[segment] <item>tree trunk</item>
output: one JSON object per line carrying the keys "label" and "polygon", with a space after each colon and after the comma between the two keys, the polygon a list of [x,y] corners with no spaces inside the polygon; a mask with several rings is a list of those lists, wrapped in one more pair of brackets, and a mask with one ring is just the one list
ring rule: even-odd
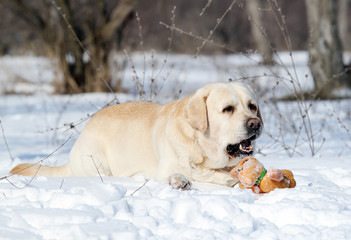
{"label": "tree trunk", "polygon": [[86,63],[85,72],[85,77],[86,81],[85,86],[85,92],[101,92],[112,91],[111,83],[111,79],[109,65],[108,61],[111,50],[112,52],[112,47],[106,47],[102,44],[94,44],[90,49],[90,61]]}
{"label": "tree trunk", "polygon": [[64,86],[61,92],[70,93],[90,92],[107,90],[108,89],[103,89],[96,83],[98,79],[97,76],[98,66],[101,66],[101,69],[109,68],[103,64],[96,63],[96,58],[92,59],[94,55],[90,49],[96,48],[93,42],[87,42],[84,47],[82,42],[86,40],[87,35],[91,34],[92,29],[86,26],[86,22],[74,22],[74,9],[68,0],[59,0],[59,5],[63,14],[64,20],[58,27],[62,32],[63,37],[56,39],[57,49],[56,54],[59,64],[64,76]]}
{"label": "tree trunk", "polygon": [[339,31],[340,37],[344,50],[349,50],[351,46],[350,45],[348,38],[348,3],[351,1],[347,0],[339,0],[338,11],[338,15]]}
{"label": "tree trunk", "polygon": [[128,17],[135,8],[139,0],[120,0],[118,4],[113,10],[110,18],[104,15],[104,1],[98,2],[100,22],[97,28],[90,28],[88,24],[74,22],[74,14],[71,3],[67,0],[59,0],[59,5],[62,9],[64,16],[62,16],[66,22],[61,26],[64,30],[66,37],[58,40],[57,41],[60,46],[57,52],[57,57],[59,60],[59,65],[63,72],[65,82],[63,91],[72,93],[87,92],[101,92],[112,91],[111,83],[111,79],[109,67],[109,57],[114,47],[112,36],[117,32],[121,32],[125,26],[124,22],[130,20]]}
{"label": "tree trunk", "polygon": [[112,91],[111,84],[111,80],[108,61],[109,51],[102,48],[101,45],[95,45],[89,49],[89,55],[78,45],[76,45],[72,52],[66,51],[65,46],[60,45],[56,54],[58,60],[59,66],[62,71],[64,79],[63,86],[60,86],[57,90],[61,93],[69,93],[92,92],[101,92]]}
{"label": "tree trunk", "polygon": [[129,18],[138,3],[139,0],[129,0],[109,1],[105,0],[93,1],[73,1],[67,0],[45,1],[37,1],[34,5],[32,1],[18,0],[12,0],[6,2],[17,16],[27,22],[31,27],[37,31],[43,40],[57,58],[58,65],[63,74],[63,84],[57,84],[57,91],[61,93],[73,93],[103,91],[111,91],[111,78],[109,68],[109,56],[115,46],[113,36],[119,33],[121,38],[122,32],[130,18]]}
{"label": "tree trunk", "polygon": [[341,83],[344,83],[345,74],[343,74],[344,68],[342,58],[342,48],[338,32],[336,5],[334,0],[306,0],[308,22],[310,34],[309,57],[309,65],[314,81],[316,94],[325,98],[330,97],[332,90],[340,86]]}
{"label": "tree trunk", "polygon": [[250,0],[246,1],[248,13],[249,13],[250,19],[251,32],[255,45],[256,46],[258,51],[261,53],[263,58],[262,63],[266,65],[270,65],[273,64],[273,52],[271,46],[269,46],[268,42],[262,31],[264,30],[260,29],[263,27],[262,15],[260,9],[262,8],[261,5],[260,0]]}

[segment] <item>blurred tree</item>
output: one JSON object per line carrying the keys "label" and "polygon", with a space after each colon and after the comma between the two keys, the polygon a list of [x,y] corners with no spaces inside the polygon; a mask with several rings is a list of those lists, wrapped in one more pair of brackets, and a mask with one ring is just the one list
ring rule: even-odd
{"label": "blurred tree", "polygon": [[351,47],[350,41],[347,39],[349,39],[348,32],[348,4],[351,2],[348,0],[339,0],[338,9],[338,15],[339,31],[340,37],[342,44],[344,50],[350,49]]}
{"label": "blurred tree", "polygon": [[[138,2],[134,12],[138,12],[142,27],[143,49],[167,50],[170,33],[160,22],[170,23],[172,16],[172,9],[176,6],[175,24],[180,28],[197,36],[207,37],[219,18],[234,0],[227,0],[213,1],[202,15],[199,14],[207,1],[199,0],[144,0]],[[0,22],[0,47],[6,54],[24,54],[29,52],[33,54],[48,55],[48,48],[53,49],[52,44],[43,44],[43,38],[39,32],[22,12],[16,11],[15,0],[0,0],[0,14],[2,18]],[[247,1],[240,0],[235,2],[234,6],[222,21],[211,38],[215,43],[226,46],[222,48],[208,43],[202,50],[203,54],[248,52],[252,49],[257,49],[250,33],[250,21],[247,21],[247,10],[243,9]],[[108,5],[105,18],[109,20],[112,12],[121,0],[77,0],[75,1],[66,1],[72,11],[73,19],[76,23],[71,24],[73,28],[78,27],[83,28],[84,32],[74,30],[82,41],[84,47],[88,50],[88,37],[81,38],[87,29],[93,27],[98,28],[102,23],[98,13],[100,1]],[[285,18],[294,50],[306,49],[308,33],[304,0],[296,0],[292,1],[279,1],[279,7]],[[68,17],[63,8],[60,8],[60,1],[56,0],[26,1],[22,0],[23,4],[38,11],[40,17],[47,20],[49,16],[56,25],[53,35],[59,36],[58,25],[63,27],[64,39],[68,39],[67,35],[71,34],[64,20],[53,4],[57,4],[63,14]],[[133,51],[140,47],[139,24],[135,19],[131,21],[127,18],[122,25],[111,37],[111,41],[122,49]],[[281,36],[281,29],[277,24],[273,13],[268,6],[264,6],[261,15],[269,41],[274,44],[274,49],[281,50],[287,50],[285,40]],[[195,39],[179,33],[174,33],[171,52],[194,53],[201,42]],[[56,11],[48,11],[47,7],[52,8]],[[261,0],[262,5],[268,0]],[[84,24],[87,19],[90,24]],[[347,15],[350,21],[351,15]],[[96,24],[92,24],[95,20]]]}
{"label": "blurred tree", "polygon": [[36,33],[46,44],[52,53],[57,57],[59,66],[63,72],[64,78],[64,86],[59,87],[59,91],[76,93],[81,92],[104,91],[111,90],[111,81],[110,72],[108,67],[109,55],[118,43],[114,39],[122,39],[123,30],[139,0],[125,0],[115,1],[101,0],[97,1],[91,0],[81,0],[77,1],[61,0],[28,1],[20,0],[8,0],[3,3],[19,18],[22,18]]}
{"label": "blurred tree", "polygon": [[342,48],[340,39],[338,34],[337,15],[335,0],[307,0],[305,1],[307,9],[308,22],[310,33],[309,58],[309,65],[315,84],[315,91],[318,96],[326,98],[331,96],[332,90],[344,83],[346,78],[344,73],[344,68],[342,56]]}
{"label": "blurred tree", "polygon": [[263,26],[262,15],[262,4],[261,0],[248,0],[250,1],[246,1],[247,10],[249,15],[251,31],[252,36],[256,46],[259,53],[261,53],[263,58],[262,63],[266,65],[270,65],[273,64],[273,50],[269,43],[269,40],[266,35],[267,34]]}

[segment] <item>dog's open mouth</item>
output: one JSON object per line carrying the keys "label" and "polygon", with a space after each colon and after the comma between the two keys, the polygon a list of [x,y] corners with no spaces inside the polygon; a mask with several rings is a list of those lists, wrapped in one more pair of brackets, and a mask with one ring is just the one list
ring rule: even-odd
{"label": "dog's open mouth", "polygon": [[229,156],[234,158],[238,157],[242,155],[250,155],[254,152],[253,151],[254,146],[252,145],[252,141],[256,139],[258,137],[255,135],[247,139],[243,140],[239,143],[235,144],[231,144],[227,145],[226,150]]}

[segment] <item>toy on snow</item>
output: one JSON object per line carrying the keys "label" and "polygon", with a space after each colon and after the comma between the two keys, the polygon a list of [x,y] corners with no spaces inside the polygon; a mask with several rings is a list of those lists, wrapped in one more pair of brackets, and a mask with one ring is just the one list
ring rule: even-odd
{"label": "toy on snow", "polygon": [[255,193],[267,193],[277,188],[292,188],[296,186],[296,182],[292,172],[288,170],[271,169],[267,172],[262,163],[261,163],[256,159],[252,157],[245,157],[236,167],[232,169],[230,173],[232,177],[239,180],[239,187],[243,189],[251,189]]}

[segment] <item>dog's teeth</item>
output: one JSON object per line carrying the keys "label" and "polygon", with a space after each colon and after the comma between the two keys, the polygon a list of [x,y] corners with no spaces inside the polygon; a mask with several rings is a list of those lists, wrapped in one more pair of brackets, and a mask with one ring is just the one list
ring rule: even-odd
{"label": "dog's teeth", "polygon": [[243,145],[239,145],[239,148],[241,151],[248,152],[252,151],[253,147],[254,146],[248,146],[244,148],[244,147],[241,146]]}

